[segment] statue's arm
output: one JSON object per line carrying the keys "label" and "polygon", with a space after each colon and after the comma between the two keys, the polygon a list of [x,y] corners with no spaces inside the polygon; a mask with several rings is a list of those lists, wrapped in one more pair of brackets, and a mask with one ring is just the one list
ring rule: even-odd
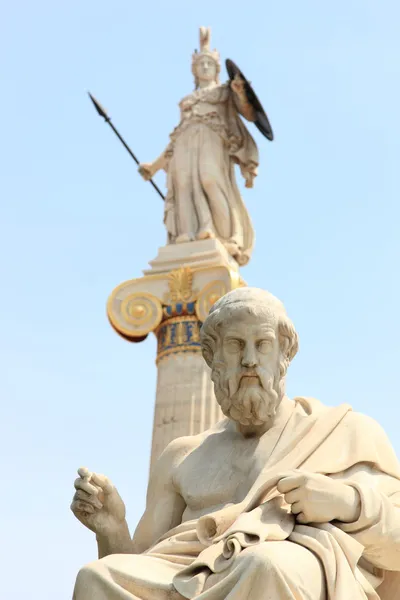
{"label": "statue's arm", "polygon": [[157,158],[152,164],[155,171],[156,172],[157,172],[166,168],[167,160],[166,155],[167,157],[167,152],[169,148],[169,145]]}
{"label": "statue's arm", "polygon": [[126,520],[124,520],[119,527],[110,532],[105,535],[96,534],[96,538],[98,549],[98,555],[99,559],[112,554],[128,554],[132,553],[132,544],[129,529]]}
{"label": "statue's arm", "polygon": [[187,452],[186,438],[180,438],[170,443],[161,455],[153,469],[149,482],[147,496],[146,509],[135,531],[132,542],[133,553],[141,553],[148,549],[156,540],[168,531],[181,523],[182,517],[186,504],[176,488],[174,481],[174,474],[178,465]]}
{"label": "statue's arm", "polygon": [[153,162],[149,163],[140,163],[138,171],[145,181],[148,181],[154,177],[156,173],[163,169],[167,173],[170,159],[173,154],[173,143],[171,140],[164,150]]}
{"label": "statue's arm", "polygon": [[253,107],[248,100],[244,86],[244,81],[237,77],[228,84],[229,90],[228,111],[232,117],[232,111],[236,114],[237,125],[239,128],[239,133],[242,137],[242,144],[238,151],[233,156],[233,160],[240,165],[241,173],[246,182],[246,187],[252,188],[254,184],[254,180],[257,175],[257,169],[259,160],[257,147],[254,141],[242,120],[238,117],[238,113],[245,117],[248,121],[255,121],[255,115]]}
{"label": "statue's arm", "polygon": [[353,486],[358,492],[361,502],[361,508],[358,519],[353,522],[347,523],[336,522],[337,526],[360,542],[364,547],[363,557],[375,566],[384,569],[400,571],[400,481],[396,478],[390,476],[368,464],[359,464],[340,475],[341,480]]}
{"label": "statue's arm", "polygon": [[141,163],[139,166],[139,172],[142,177],[147,181],[153,178],[156,173],[162,169],[167,170],[167,154],[169,150],[170,146],[169,146],[159,155],[160,156],[151,163]]}

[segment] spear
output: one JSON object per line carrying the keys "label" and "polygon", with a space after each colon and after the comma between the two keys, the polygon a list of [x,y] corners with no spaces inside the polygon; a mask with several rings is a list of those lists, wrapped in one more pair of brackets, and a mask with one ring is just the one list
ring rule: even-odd
{"label": "spear", "polygon": [[[112,129],[136,163],[138,165],[140,165],[139,161],[128,145],[115,127],[111,121],[111,119],[106,112],[106,111],[90,92],[88,92],[89,97],[93,103],[98,114],[105,119],[105,120]],[[165,199],[163,194],[155,183],[150,179],[150,183],[164,201]]]}

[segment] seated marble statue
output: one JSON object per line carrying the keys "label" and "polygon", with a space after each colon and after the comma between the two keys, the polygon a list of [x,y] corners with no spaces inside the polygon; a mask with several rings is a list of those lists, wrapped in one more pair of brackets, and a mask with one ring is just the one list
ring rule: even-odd
{"label": "seated marble statue", "polygon": [[197,598],[204,600],[323,600],[400,599],[400,466],[384,431],[373,419],[355,412],[346,403],[330,408],[311,398],[289,399],[284,392],[287,368],[298,350],[298,336],[281,302],[267,292],[253,288],[241,288],[230,292],[215,303],[201,330],[202,353],[210,369],[217,399],[226,418],[202,434],[177,439],[168,445],[151,472],[146,509],[131,540],[125,516],[125,505],[108,477],[80,468],[71,509],[77,518],[97,536],[99,559],[81,568],[74,589],[74,600],[177,600]]}

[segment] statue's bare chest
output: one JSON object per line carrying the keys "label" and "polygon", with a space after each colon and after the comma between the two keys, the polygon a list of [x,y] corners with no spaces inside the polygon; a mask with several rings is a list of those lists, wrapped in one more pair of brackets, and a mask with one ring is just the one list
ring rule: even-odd
{"label": "statue's bare chest", "polygon": [[268,449],[262,446],[257,439],[247,440],[232,439],[229,435],[216,435],[210,437],[202,444],[188,455],[178,468],[175,479],[178,488],[190,511],[196,512],[239,501],[243,499],[268,459]]}

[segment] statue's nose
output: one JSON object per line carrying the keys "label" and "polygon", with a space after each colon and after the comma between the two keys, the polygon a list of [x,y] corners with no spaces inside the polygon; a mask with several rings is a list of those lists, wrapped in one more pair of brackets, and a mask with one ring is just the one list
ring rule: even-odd
{"label": "statue's nose", "polygon": [[242,359],[242,366],[246,367],[247,368],[253,368],[257,366],[257,359],[255,349],[250,346],[246,346]]}

